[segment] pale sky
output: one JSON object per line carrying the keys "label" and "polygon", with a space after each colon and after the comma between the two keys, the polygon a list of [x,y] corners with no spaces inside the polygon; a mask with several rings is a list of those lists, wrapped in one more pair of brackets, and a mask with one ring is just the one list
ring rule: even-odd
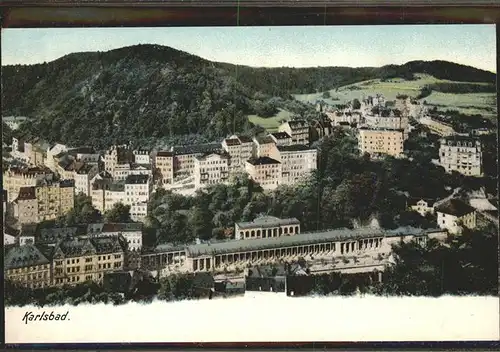
{"label": "pale sky", "polygon": [[297,67],[342,66],[356,67],[369,66],[382,66],[388,64],[401,64],[413,60],[446,60],[496,72],[496,34],[494,25],[389,25],[383,26],[307,26],[273,27],[175,27],[153,28],[79,28],[47,29],[2,29],[1,44],[2,65],[19,64],[31,64],[51,61],[70,53],[86,51],[104,51],[137,44],[156,44],[168,46],[194,54],[210,60],[244,65],[266,67]]}

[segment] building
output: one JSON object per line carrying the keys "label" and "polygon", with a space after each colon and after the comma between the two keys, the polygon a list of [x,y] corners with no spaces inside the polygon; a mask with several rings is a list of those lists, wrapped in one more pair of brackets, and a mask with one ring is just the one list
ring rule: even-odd
{"label": "building", "polygon": [[201,156],[197,156],[195,159],[194,178],[195,189],[208,186],[227,182],[229,175],[229,155],[225,153],[212,153]]}
{"label": "building", "polygon": [[118,237],[123,236],[124,241],[127,245],[127,251],[141,252],[142,246],[142,229],[143,225],[140,223],[97,223],[95,224],[89,224],[87,228],[87,234],[92,237]]}
{"label": "building", "polygon": [[454,136],[442,139],[439,151],[440,163],[448,173],[455,171],[468,176],[482,176],[482,153],[481,142],[477,139],[471,137]]}
{"label": "building", "polygon": [[56,164],[55,157],[59,155],[60,156],[67,152],[68,148],[67,146],[62,144],[57,143],[53,145],[50,145],[46,152],[45,166],[54,172],[58,172],[56,170]]}
{"label": "building", "polygon": [[3,122],[12,130],[17,130],[21,124],[28,120],[28,118],[23,116],[9,116],[5,117],[2,117],[2,122]]}
{"label": "building", "polygon": [[238,172],[243,170],[245,166],[245,162],[252,157],[253,153],[253,141],[250,137],[244,136],[233,135],[222,141],[222,147],[225,152],[229,155],[229,164],[230,172]]}
{"label": "building", "polygon": [[259,184],[262,188],[266,190],[270,190],[275,189],[279,185],[282,171],[282,166],[280,162],[276,160],[266,156],[262,157],[249,159],[246,163],[246,171],[251,179]]}
{"label": "building", "polygon": [[292,140],[292,144],[296,144],[309,145],[309,126],[306,120],[290,120],[286,122],[278,127],[279,132],[286,132],[291,136]]}
{"label": "building", "polygon": [[380,115],[374,116],[369,115],[365,116],[364,121],[364,126],[375,129],[403,130],[404,134],[404,138],[406,141],[409,131],[409,121],[408,117],[404,117],[398,110],[391,110],[387,116]]}
{"label": "building", "polygon": [[437,199],[419,198],[410,198],[407,203],[408,205],[409,210],[417,212],[422,216],[424,216],[428,214],[433,214],[434,212],[434,207],[436,203]]}
{"label": "building", "polygon": [[122,240],[116,237],[96,237],[92,238],[75,238],[62,241],[55,247],[53,254],[53,283],[55,286],[70,285],[75,285],[87,281],[93,281],[98,283],[102,283],[104,274],[110,272],[119,271],[123,270],[125,253]]}
{"label": "building", "polygon": [[91,196],[91,181],[94,176],[97,175],[98,169],[97,165],[87,164],[79,164],[79,167],[75,168],[74,174],[75,188],[75,194],[84,194],[87,196]]}
{"label": "building", "polygon": [[[159,247],[152,253],[144,253],[140,261],[143,268],[151,270],[160,270],[172,268],[188,272],[230,272],[256,265],[263,265],[285,261],[295,261],[299,258],[312,262],[322,258],[341,258],[354,260],[349,268],[358,272],[370,272],[378,268],[382,269],[391,263],[387,260],[383,261],[376,258],[389,258],[393,245],[402,241],[406,242],[413,241],[424,243],[429,239],[434,238],[442,241],[447,238],[447,232],[440,229],[431,229],[401,228],[393,230],[386,230],[367,228],[352,229],[340,229],[310,233],[304,233],[294,236],[271,237],[256,239],[233,240],[213,243],[203,243],[179,247],[167,246]],[[358,263],[352,258],[371,258],[370,265],[363,262]],[[331,270],[341,271],[347,269],[335,268]]]}
{"label": "building", "polygon": [[451,136],[455,134],[453,127],[449,124],[430,118],[426,117],[425,118],[421,118],[419,119],[419,123],[424,125],[428,127],[431,132],[440,136],[445,137]]}
{"label": "building", "polygon": [[361,153],[367,153],[374,157],[378,157],[383,155],[387,155],[395,157],[400,157],[403,155],[404,147],[403,145],[404,141],[404,134],[403,130],[376,129],[366,128],[360,128],[358,138],[358,147]]}
{"label": "building", "polygon": [[151,152],[150,150],[136,149],[137,150],[133,150],[132,154],[134,155],[134,161],[136,164],[149,165],[151,164]]}
{"label": "building", "polygon": [[143,221],[147,214],[147,205],[152,189],[152,184],[148,175],[130,175],[123,181],[114,181],[110,179],[104,178],[94,180],[91,193],[92,203],[96,209],[103,213],[113,208],[118,203],[130,206],[130,211],[131,219],[135,221]]}
{"label": "building", "polygon": [[31,166],[39,167],[43,167],[45,165],[46,151],[51,145],[35,137],[35,139],[30,140],[24,142],[24,153],[28,161]]}
{"label": "building", "polygon": [[34,244],[30,244],[26,245],[16,245],[7,250],[4,259],[4,268],[5,278],[13,282],[31,289],[42,288],[50,286],[51,282],[51,262],[38,246]]}
{"label": "building", "polygon": [[292,139],[290,135],[288,133],[284,132],[275,132],[268,135],[271,137],[276,145],[277,146],[288,146],[292,145]]}
{"label": "building", "polygon": [[254,146],[253,157],[255,158],[266,157],[270,157],[276,149],[276,144],[272,137],[268,136],[260,136],[258,137],[254,137],[253,142],[254,142]]}
{"label": "building", "polygon": [[2,178],[3,187],[7,192],[8,202],[14,201],[18,196],[19,191],[21,187],[25,187],[36,186],[37,182],[45,178],[52,179],[54,174],[48,169],[39,167],[21,168],[13,167],[8,169],[3,172],[3,180]]}
{"label": "building", "polygon": [[96,152],[94,148],[90,147],[82,146],[84,147],[72,148],[71,148],[67,150],[68,154],[72,156],[75,160],[81,162],[94,165],[97,165],[100,159],[100,154]]}
{"label": "building", "polygon": [[235,239],[239,240],[246,239],[253,239],[286,236],[300,234],[300,221],[295,218],[281,219],[271,216],[263,216],[257,218],[250,222],[241,222],[235,224]]}
{"label": "building", "polygon": [[472,207],[458,199],[451,199],[435,207],[435,211],[437,215],[437,221],[440,228],[448,230],[451,234],[459,234],[462,230],[464,226],[473,230],[476,226],[476,210]]}
{"label": "building", "polygon": [[271,153],[271,157],[281,163],[281,169],[280,184],[292,185],[302,180],[306,177],[310,175],[312,171],[317,169],[317,150],[304,145],[294,144],[296,145],[283,146],[279,146]]}
{"label": "building", "polygon": [[221,152],[222,148],[220,143],[209,143],[205,144],[176,146],[171,148],[171,152],[173,152],[174,156],[173,165],[174,179],[186,177],[193,176],[194,172],[195,164],[195,158],[209,153],[214,153]]}
{"label": "building", "polygon": [[14,216],[18,221],[21,224],[37,223],[39,219],[38,212],[38,204],[36,195],[36,191],[35,187],[21,187],[17,197],[13,204]]}
{"label": "building", "polygon": [[74,185],[74,180],[62,180],[58,182],[44,180],[39,182],[35,188],[38,207],[38,221],[51,220],[67,213],[73,209],[74,205],[74,194],[75,190]]}
{"label": "building", "polygon": [[174,175],[173,171],[174,169],[173,163],[174,157],[173,152],[167,151],[158,151],[155,157],[155,167],[157,172],[155,174],[157,177],[157,184],[162,185],[169,185],[173,183]]}

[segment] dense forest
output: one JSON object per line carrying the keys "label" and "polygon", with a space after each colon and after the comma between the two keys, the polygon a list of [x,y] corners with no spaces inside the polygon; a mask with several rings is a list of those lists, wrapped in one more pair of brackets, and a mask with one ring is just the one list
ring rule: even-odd
{"label": "dense forest", "polygon": [[315,117],[314,107],[293,100],[290,94],[318,92],[367,79],[401,77],[412,79],[414,73],[427,73],[439,78],[460,81],[493,83],[496,74],[469,67],[441,61],[413,61],[401,66],[393,65],[376,68],[325,67],[321,68],[257,68],[212,62],[171,48],[154,45],[138,45],[105,52],[92,52],[71,54],[49,63],[26,66],[20,65],[2,67],[2,115],[24,115],[34,119],[23,125],[18,133],[30,136],[42,136],[48,140],[78,145],[91,144],[100,149],[117,142],[152,143],[161,139],[170,143],[197,142],[218,139],[234,132],[255,134],[261,130],[248,122],[247,115],[256,114],[264,117],[273,116],[280,108],[302,117]]}

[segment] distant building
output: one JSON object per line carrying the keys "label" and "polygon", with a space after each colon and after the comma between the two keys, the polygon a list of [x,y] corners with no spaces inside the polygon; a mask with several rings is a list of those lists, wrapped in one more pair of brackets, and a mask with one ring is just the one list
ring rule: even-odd
{"label": "distant building", "polygon": [[311,174],[311,172],[317,169],[317,149],[303,145],[299,145],[295,145],[283,146],[279,146],[271,153],[271,157],[281,163],[281,167],[280,184],[292,185],[302,180]]}
{"label": "distant building", "polygon": [[410,210],[418,212],[421,216],[424,216],[429,213],[432,214],[434,213],[434,207],[437,200],[438,199],[410,198],[408,201],[408,207]]}
{"label": "distant building", "polygon": [[174,156],[173,152],[167,151],[160,151],[156,153],[155,162],[155,166],[158,173],[158,184],[163,186],[164,185],[168,185],[173,183],[174,175],[174,165],[173,167]]}
{"label": "distant building", "polygon": [[41,251],[39,247],[34,244],[28,244],[26,245],[14,246],[6,251],[4,261],[4,268],[5,278],[10,280],[13,282],[32,289],[48,287],[51,283],[51,263],[45,254]]}
{"label": "distant building", "polygon": [[14,202],[14,216],[20,224],[37,223],[39,218],[38,215],[38,204],[36,195],[36,191],[35,187],[21,187],[19,191],[18,196]]}
{"label": "distant building", "polygon": [[309,126],[306,120],[290,120],[286,122],[279,126],[279,132],[286,132],[291,136],[292,140],[292,144],[296,144],[309,145]]}
{"label": "distant building", "polygon": [[372,156],[391,155],[389,156],[400,157],[403,155],[404,145],[403,147],[404,139],[404,135],[403,130],[373,129],[365,128],[359,128],[358,146],[362,154],[363,153],[368,153]]}
{"label": "distant building", "polygon": [[127,250],[136,252],[140,252],[142,248],[142,229],[143,225],[140,223],[97,223],[95,224],[89,224],[87,228],[87,234],[92,237],[109,237],[111,236],[118,237],[122,236],[127,244]]}
{"label": "distant building", "polygon": [[448,230],[451,234],[459,234],[462,230],[463,226],[472,229],[476,228],[476,210],[472,207],[458,199],[451,199],[439,205],[435,209],[437,216],[438,225],[440,228]]}
{"label": "distant building", "polygon": [[174,156],[173,162],[174,178],[183,177],[193,176],[194,172],[195,164],[195,158],[199,156],[209,153],[219,152],[223,149],[220,143],[206,143],[208,144],[186,145],[180,146],[176,146],[172,147],[170,151],[173,152]]}
{"label": "distant building", "polygon": [[477,139],[469,137],[454,136],[442,139],[439,151],[440,163],[448,173],[455,171],[468,176],[482,176],[482,153],[481,142]]}
{"label": "distant building", "polygon": [[440,136],[445,137],[450,136],[455,134],[453,127],[449,124],[430,118],[421,118],[418,122],[428,127],[430,131]]}
{"label": "distant building", "polygon": [[225,153],[212,153],[205,155],[196,157],[195,160],[194,177],[195,189],[211,185],[227,182],[229,173],[229,155]]}
{"label": "distant building", "polygon": [[124,244],[120,238],[112,237],[98,237],[94,238],[77,238],[65,240],[59,243],[55,248],[53,252],[53,284],[57,286],[68,285],[75,285],[87,281],[92,281],[102,283],[104,274],[109,272],[122,271],[124,263]]}
{"label": "distant building", "polygon": [[286,132],[275,132],[268,135],[275,141],[273,142],[277,145],[275,146],[288,146],[292,145],[292,139],[290,135]]}
{"label": "distant building", "polygon": [[257,137],[254,137],[253,142],[254,140],[254,150],[253,154],[254,158],[269,157],[276,151],[276,144],[274,140],[271,136],[261,136]]}
{"label": "distant building", "polygon": [[285,219],[280,219],[276,217],[268,216],[262,216],[264,217],[259,217],[250,222],[241,222],[235,224],[235,239],[252,239],[295,235],[300,233],[300,221],[295,218]]}
{"label": "distant building", "polygon": [[233,135],[222,141],[222,147],[225,152],[229,154],[229,167],[231,172],[238,172],[243,170],[245,166],[245,162],[252,157],[253,153],[253,142],[250,137],[244,136]]}
{"label": "distant building", "polygon": [[2,117],[2,122],[6,123],[8,127],[12,130],[17,130],[21,124],[28,120],[28,118],[23,116],[8,116],[6,117]]}
{"label": "distant building", "polygon": [[277,188],[279,184],[281,176],[281,163],[276,160],[266,156],[262,157],[249,159],[246,163],[246,170],[249,175],[251,179],[258,183],[263,189],[270,190]]}
{"label": "distant building", "polygon": [[19,191],[21,187],[25,187],[36,186],[37,182],[45,178],[53,179],[53,173],[49,169],[37,167],[23,168],[12,167],[3,172],[3,180],[2,178],[3,187],[7,192],[8,202],[12,202],[17,198]]}

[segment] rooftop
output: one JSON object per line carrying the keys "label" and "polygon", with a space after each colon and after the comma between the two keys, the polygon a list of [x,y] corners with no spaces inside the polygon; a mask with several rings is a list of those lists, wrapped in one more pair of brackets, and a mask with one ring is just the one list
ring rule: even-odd
{"label": "rooftop", "polygon": [[83,154],[95,154],[96,152],[94,148],[87,146],[83,146],[81,147],[73,148],[68,150],[68,152],[70,155]]}
{"label": "rooftop", "polygon": [[174,153],[170,151],[158,151],[156,155],[158,157],[173,157]]}
{"label": "rooftop", "polygon": [[276,160],[266,156],[263,157],[255,158],[248,159],[250,160],[246,161],[252,165],[263,165],[280,164],[280,162]]}
{"label": "rooftop", "polygon": [[464,202],[458,199],[451,199],[437,206],[435,210],[438,212],[456,216],[457,217],[461,217],[467,214],[471,213],[475,211],[475,209]]}
{"label": "rooftop", "polygon": [[235,138],[227,138],[223,141],[225,141],[226,145],[231,146],[240,145],[241,143],[239,139]]}
{"label": "rooftop", "polygon": [[196,157],[196,159],[200,160],[204,160],[211,156],[215,155],[221,157],[219,158],[228,159],[229,157],[229,155],[225,153],[221,152],[213,152],[209,153],[206,153],[202,155]]}
{"label": "rooftop", "polygon": [[276,142],[269,136],[258,136],[260,137],[255,137],[256,142],[259,144],[273,144]]}
{"label": "rooftop", "polygon": [[320,232],[308,233],[304,233],[293,236],[288,236],[265,238],[241,240],[233,240],[211,244],[206,243],[187,246],[188,253],[193,257],[205,255],[214,255],[228,253],[233,253],[263,249],[289,246],[306,245],[331,241],[346,240],[353,240],[377,236],[384,237],[391,237],[405,235],[413,235],[417,236],[435,232],[443,232],[439,229],[428,229],[426,230],[408,227],[391,230],[386,230],[366,228],[352,229],[338,229]]}
{"label": "rooftop", "polygon": [[294,129],[299,128],[304,128],[308,127],[308,125],[307,121],[303,120],[288,120],[290,121],[285,122],[289,124],[290,128]]}
{"label": "rooftop", "polygon": [[306,145],[292,145],[288,146],[279,146],[277,147],[280,152],[295,152],[297,151],[316,150],[316,148],[312,148]]}
{"label": "rooftop", "polygon": [[32,186],[30,187],[20,187],[19,192],[17,199],[18,200],[32,200],[36,199],[36,188]]}
{"label": "rooftop", "polygon": [[279,140],[286,139],[290,139],[291,137],[288,133],[284,132],[275,132],[270,134],[272,136],[276,139]]}
{"label": "rooftop", "polygon": [[15,246],[8,250],[5,256],[4,261],[5,269],[12,269],[40,265],[50,264],[50,262],[47,258],[42,252],[36,245],[24,245],[22,246]]}
{"label": "rooftop", "polygon": [[235,224],[241,229],[246,229],[260,227],[273,227],[277,226],[296,225],[300,225],[300,221],[298,219],[294,218],[281,219],[276,217],[270,216],[264,216],[256,218],[252,221],[248,222],[242,222]]}
{"label": "rooftop", "polygon": [[218,151],[222,149],[220,143],[205,143],[207,144],[186,145],[180,146],[176,146],[172,147],[172,152],[177,155],[190,154],[200,154]]}
{"label": "rooftop", "polygon": [[101,229],[102,232],[131,232],[142,231],[142,223],[103,223]]}
{"label": "rooftop", "polygon": [[127,184],[146,184],[149,180],[149,176],[147,175],[128,175],[124,182]]}
{"label": "rooftop", "polygon": [[242,135],[240,135],[236,137],[240,140],[241,143],[251,143],[253,142],[251,137]]}

